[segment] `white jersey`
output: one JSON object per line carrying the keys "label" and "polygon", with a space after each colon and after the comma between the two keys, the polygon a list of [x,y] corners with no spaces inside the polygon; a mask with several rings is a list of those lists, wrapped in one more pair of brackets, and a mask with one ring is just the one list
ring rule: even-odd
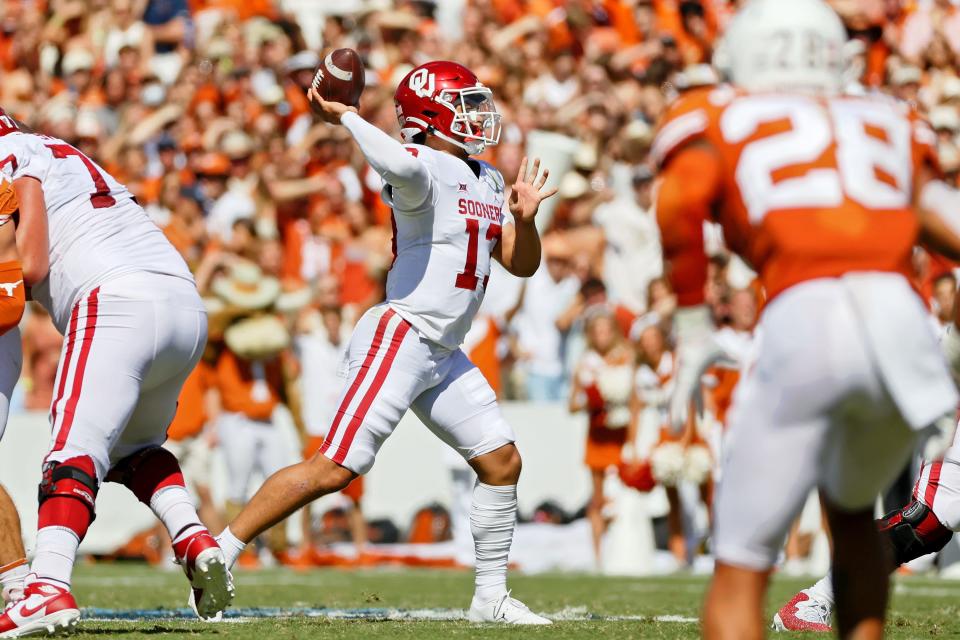
{"label": "white jersey", "polygon": [[11,181],[24,177],[33,177],[41,183],[46,207],[49,232],[50,269],[47,279],[31,288],[33,297],[47,309],[61,333],[66,330],[71,309],[82,294],[112,278],[136,272],[158,273],[194,281],[183,260],[127,189],[81,152],[60,139],[2,127],[0,131],[0,172]]}
{"label": "white jersey", "polygon": [[424,337],[449,349],[456,349],[461,345],[482,302],[491,271],[492,253],[500,239],[504,215],[504,181],[499,172],[486,162],[473,161],[469,164],[452,155],[419,145],[407,145],[405,149],[426,166],[429,176],[428,198],[420,205],[411,209],[392,198],[392,188],[387,184],[383,191],[383,200],[393,208],[394,242],[395,259],[387,279],[387,302]]}

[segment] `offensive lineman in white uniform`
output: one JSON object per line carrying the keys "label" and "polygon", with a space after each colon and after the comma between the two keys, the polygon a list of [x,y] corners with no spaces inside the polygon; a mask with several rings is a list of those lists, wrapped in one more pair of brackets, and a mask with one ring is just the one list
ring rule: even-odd
{"label": "offensive lineman in white uniform", "polygon": [[192,584],[191,603],[206,618],[231,600],[232,591],[222,552],[199,520],[175,457],[160,446],[175,412],[181,386],[201,355],[206,340],[207,318],[192,277],[183,260],[125,188],[79,151],[58,139],[26,132],[0,111],[0,173],[12,182],[19,201],[20,223],[17,232],[25,280],[65,337],[51,409],[52,443],[43,463],[36,551],[22,598],[0,615],[0,638],[70,629],[78,623],[79,611],[69,588],[77,549],[94,517],[97,489],[104,479],[124,484],[161,519],[171,535],[176,555]]}
{"label": "offensive lineman in white uniform", "polygon": [[373,168],[384,179],[383,199],[393,207],[395,260],[388,277],[386,302],[369,310],[359,322],[348,346],[348,378],[326,441],[315,457],[275,473],[217,539],[231,563],[256,535],[322,495],[337,491],[372,467],[376,453],[409,408],[436,434],[466,459],[478,474],[470,516],[476,555],[476,589],[469,613],[470,620],[516,624],[550,624],[511,596],[506,587],[506,569],[516,516],[516,486],[522,465],[511,428],[502,417],[492,388],[459,348],[481,302],[494,257],[512,274],[528,278],[540,265],[541,247],[534,221],[540,202],[557,191],[543,188],[549,172],[540,173],[537,159],[528,176],[526,159],[508,200],[514,223],[503,224],[507,200],[502,175],[490,165],[469,158],[499,139],[500,121],[490,93],[467,68],[455,63],[438,61],[419,66],[402,79],[394,97],[405,146],[362,119],[354,108],[324,100],[312,89],[309,95],[322,119],[346,127]]}

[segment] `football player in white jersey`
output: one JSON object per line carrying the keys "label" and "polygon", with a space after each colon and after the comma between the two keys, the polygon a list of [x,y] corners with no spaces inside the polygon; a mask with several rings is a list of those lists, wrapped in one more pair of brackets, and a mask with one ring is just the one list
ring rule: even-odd
{"label": "football player in white jersey", "polygon": [[181,386],[204,350],[207,328],[206,313],[186,264],[126,189],[81,152],[61,140],[21,130],[16,122],[0,112],[0,173],[13,184],[19,203],[18,241],[26,283],[65,337],[51,409],[52,444],[43,464],[36,549],[22,598],[0,615],[0,638],[67,630],[76,624],[80,613],[69,589],[77,549],[94,517],[96,492],[104,479],[124,484],[160,518],[170,533],[176,555],[192,584],[191,601],[201,616],[210,617],[233,597],[223,554],[198,518],[176,458],[160,446],[175,412]]}
{"label": "football player in white jersey", "polygon": [[[476,588],[468,616],[472,621],[517,624],[550,624],[514,598],[506,588],[506,570],[517,510],[516,488],[522,464],[511,429],[501,415],[493,389],[459,347],[483,298],[493,258],[515,275],[528,278],[540,267],[541,247],[534,221],[540,202],[557,191],[544,188],[548,174],[535,159],[529,172],[526,159],[508,196],[501,173],[487,163],[470,158],[499,140],[500,120],[489,91],[469,69],[453,62],[437,61],[418,66],[402,80],[394,96],[404,145],[359,117],[356,109],[325,100],[311,89],[310,97],[323,120],[345,126],[384,183],[382,197],[393,209],[395,259],[388,277],[386,301],[367,312],[359,321],[347,350],[348,375],[335,416],[324,444],[313,458],[274,473],[218,539],[231,563],[256,535],[320,496],[342,489],[354,478],[370,470],[378,450],[408,409],[412,409],[428,428],[465,458],[478,474],[470,516],[476,556]],[[514,221],[504,220],[508,209]]]}

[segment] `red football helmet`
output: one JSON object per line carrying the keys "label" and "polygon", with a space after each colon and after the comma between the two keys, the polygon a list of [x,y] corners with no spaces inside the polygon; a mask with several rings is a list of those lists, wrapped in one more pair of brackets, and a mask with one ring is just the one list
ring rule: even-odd
{"label": "red football helmet", "polygon": [[406,75],[395,92],[395,104],[403,140],[409,144],[417,134],[425,132],[435,135],[464,149],[471,155],[481,153],[486,146],[498,144],[501,130],[501,116],[497,111],[492,98],[492,92],[479,81],[475,74],[461,64],[448,61],[434,61],[419,66]]}
{"label": "red football helmet", "polygon": [[0,107],[0,136],[2,136],[12,132],[20,130],[19,123],[11,117]]}

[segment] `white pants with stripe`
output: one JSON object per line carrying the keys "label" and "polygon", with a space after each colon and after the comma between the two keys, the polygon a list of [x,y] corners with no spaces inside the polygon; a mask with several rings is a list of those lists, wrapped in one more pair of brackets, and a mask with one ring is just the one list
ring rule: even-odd
{"label": "white pants with stripe", "polygon": [[201,356],[206,342],[207,322],[205,309],[193,283],[183,279],[155,274],[135,273],[110,280],[80,297],[73,308],[62,350],[51,407],[52,443],[46,461],[62,461],[79,456],[91,456],[101,481],[114,463],[142,449],[163,444],[167,429],[174,416],[181,387]]}
{"label": "white pants with stripe", "polygon": [[944,526],[954,531],[960,531],[960,427],[959,425],[953,442],[942,460],[934,461],[924,461],[920,471],[914,491],[914,498],[922,502],[929,507]]}
{"label": "white pants with stripe", "polygon": [[21,373],[22,363],[22,346],[20,330],[15,327],[4,334],[0,336],[0,439],[2,439],[7,424],[12,393]]}
{"label": "white pants with stripe", "polygon": [[217,420],[217,431],[219,439],[219,445],[223,454],[228,476],[227,499],[232,502],[240,504],[246,503],[251,482],[255,473],[260,473],[264,479],[291,463],[293,456],[287,445],[286,440],[271,421],[254,420],[241,413],[222,413]]}
{"label": "white pants with stripe", "polygon": [[359,474],[364,474],[371,468],[379,448],[395,428],[407,409],[411,409],[430,430],[467,460],[493,451],[514,441],[513,431],[502,417],[494,392],[482,374],[461,350],[450,351],[423,338],[385,303],[368,311],[359,321],[348,346],[346,358],[348,367],[346,384],[338,402],[338,410],[320,452],[331,460]]}
{"label": "white pants with stripe", "polygon": [[[722,461],[722,477],[716,493],[714,539],[719,562],[754,570],[765,570],[773,566],[789,527],[812,488],[819,488],[838,507],[852,511],[871,508],[879,492],[886,488],[912,453],[919,428],[953,409],[958,398],[922,305],[905,280],[880,275],[875,281],[816,280],[794,286],[773,300],[764,311],[758,328],[755,352],[736,391]],[[911,390],[925,401],[919,405],[894,399],[891,384],[900,392]],[[899,370],[884,369],[883,358],[902,348]],[[906,414],[920,416],[914,421],[906,420]]]}

